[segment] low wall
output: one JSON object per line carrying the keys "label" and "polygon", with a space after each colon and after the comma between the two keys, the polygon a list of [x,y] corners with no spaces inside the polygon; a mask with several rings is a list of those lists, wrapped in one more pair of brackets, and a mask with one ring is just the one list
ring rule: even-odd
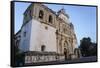
{"label": "low wall", "polygon": [[26,52],[25,55],[25,63],[30,63],[43,62],[56,61],[61,61],[65,59],[64,55],[58,54],[54,52],[37,52],[33,51],[35,52]]}

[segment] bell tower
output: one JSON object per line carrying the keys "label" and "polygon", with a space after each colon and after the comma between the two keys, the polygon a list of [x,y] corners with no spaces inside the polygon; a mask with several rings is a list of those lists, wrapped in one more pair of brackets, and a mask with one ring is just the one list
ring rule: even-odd
{"label": "bell tower", "polygon": [[61,9],[57,12],[58,16],[59,17],[64,21],[68,23],[70,23],[69,19],[69,15],[67,14],[66,13],[65,9],[63,8]]}

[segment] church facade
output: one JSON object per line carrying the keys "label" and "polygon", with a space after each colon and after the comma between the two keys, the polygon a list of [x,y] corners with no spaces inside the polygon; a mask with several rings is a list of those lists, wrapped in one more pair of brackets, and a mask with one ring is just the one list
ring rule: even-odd
{"label": "church facade", "polygon": [[77,55],[77,53],[81,53],[79,51],[75,51],[77,47],[76,48],[77,44],[77,40],[76,35],[74,29],[74,25],[70,22],[70,18],[68,14],[66,13],[64,8],[61,9],[57,12],[56,12],[49,8],[47,6],[40,3],[32,3],[26,10],[24,13],[24,17],[22,26],[19,32],[15,34],[16,40],[15,38],[16,45],[21,51],[25,53],[25,63],[30,63],[41,62],[56,61],[68,59],[79,58]]}

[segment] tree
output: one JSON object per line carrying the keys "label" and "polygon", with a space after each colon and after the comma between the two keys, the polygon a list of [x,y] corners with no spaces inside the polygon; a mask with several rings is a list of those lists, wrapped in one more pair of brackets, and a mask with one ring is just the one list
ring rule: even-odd
{"label": "tree", "polygon": [[86,57],[87,56],[96,56],[97,54],[97,47],[96,43],[91,42],[91,38],[89,37],[86,38],[85,36],[80,42],[80,47],[79,47],[81,51],[82,55],[82,56]]}
{"label": "tree", "polygon": [[24,53],[23,52],[21,53],[19,48],[17,47],[19,46],[14,46],[14,48],[15,56],[14,54],[15,60],[15,66],[20,66],[24,64]]}

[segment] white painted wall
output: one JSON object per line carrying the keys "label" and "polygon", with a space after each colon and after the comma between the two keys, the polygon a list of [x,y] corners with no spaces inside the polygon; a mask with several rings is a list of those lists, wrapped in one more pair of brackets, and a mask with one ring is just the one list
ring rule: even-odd
{"label": "white painted wall", "polygon": [[[56,46],[56,33],[55,35],[56,29],[50,26],[43,23],[41,23],[38,21],[34,19],[33,18],[32,23],[31,33],[30,44],[30,51],[41,51],[41,45],[45,45],[46,46],[46,50],[44,51],[51,51],[52,53],[52,51],[56,52],[57,51]],[[45,26],[49,27],[47,28],[49,29],[45,29]]]}
{"label": "white painted wall", "polygon": [[[55,35],[56,29],[52,27],[49,25],[43,24],[45,23],[40,23],[40,22],[34,19],[32,19],[32,20],[22,27],[21,32],[21,36],[20,47],[19,45],[20,50],[25,52],[26,51],[41,51],[41,46],[43,45],[47,46],[46,47],[45,51],[52,52],[57,52],[56,41],[56,33]],[[24,31],[26,31],[26,37],[23,36]],[[48,27],[48,29],[45,29],[45,27]]]}
{"label": "white painted wall", "polygon": [[[31,30],[31,26],[32,20],[30,21],[22,27],[21,32],[21,36],[20,47],[19,45],[20,50],[26,52],[24,51],[29,51],[30,39]],[[26,32],[26,37],[23,36],[24,32],[25,30]]]}

